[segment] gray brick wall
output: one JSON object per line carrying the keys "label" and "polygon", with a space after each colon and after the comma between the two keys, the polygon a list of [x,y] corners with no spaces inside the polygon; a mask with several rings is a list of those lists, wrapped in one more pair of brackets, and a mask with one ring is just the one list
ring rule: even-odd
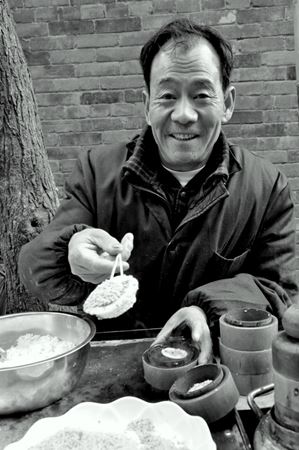
{"label": "gray brick wall", "polygon": [[264,156],[279,166],[289,178],[293,190],[299,227],[299,146],[298,103],[296,85],[293,17],[293,0],[143,0],[139,1],[95,0],[15,0],[9,0],[23,48],[31,71],[43,127],[44,139],[56,182],[62,193],[65,178],[71,170],[76,156],[90,147],[101,147],[114,142],[132,137],[143,124],[142,92],[143,82],[138,61],[140,48],[153,31],[169,20],[179,15],[188,16],[216,27],[232,42],[236,55],[236,67],[233,78],[237,91],[237,107],[232,120],[226,127],[226,133],[235,141]]}

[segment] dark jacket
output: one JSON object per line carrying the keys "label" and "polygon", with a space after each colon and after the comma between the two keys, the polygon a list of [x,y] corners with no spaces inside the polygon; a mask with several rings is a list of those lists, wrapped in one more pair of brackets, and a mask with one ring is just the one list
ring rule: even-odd
{"label": "dark jacket", "polygon": [[182,305],[197,304],[206,312],[211,327],[217,324],[219,316],[231,307],[251,305],[267,308],[280,318],[287,306],[296,301],[297,293],[294,268],[295,254],[295,231],[292,200],[286,177],[267,161],[249,152],[227,142],[222,133],[213,151],[222,154],[217,168],[196,193],[183,219],[174,230],[171,222],[168,203],[161,189],[155,171],[157,154],[151,133],[148,129],[139,139],[126,146],[88,151],[80,155],[66,189],[66,198],[62,203],[54,219],[45,231],[22,249],[19,261],[20,276],[28,290],[46,302],[51,301],[60,304],[77,304],[83,301],[94,286],[84,282],[71,274],[67,257],[69,240],[73,233],[89,226],[104,229],[119,240],[128,232],[134,233],[134,248],[130,260],[130,273],[139,280],[140,286],[136,306],[119,319],[122,327],[160,327]]}

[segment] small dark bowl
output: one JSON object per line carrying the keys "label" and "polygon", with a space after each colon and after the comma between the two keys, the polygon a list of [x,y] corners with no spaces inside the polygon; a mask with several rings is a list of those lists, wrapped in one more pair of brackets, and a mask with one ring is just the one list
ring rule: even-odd
{"label": "small dark bowl", "polygon": [[[143,353],[142,358],[143,367],[145,380],[155,389],[167,392],[176,379],[182,375],[189,369],[196,366],[199,355],[199,350],[186,339],[177,337],[172,337],[164,343],[151,346]],[[187,352],[187,356],[178,359],[166,357],[160,352],[167,347],[176,348]]]}
{"label": "small dark bowl", "polygon": [[176,384],[176,389],[181,393],[187,390],[196,382],[201,379],[197,376],[192,375],[205,371],[205,365],[192,368],[174,382],[169,391],[169,399],[177,404],[189,414],[203,417],[207,422],[208,424],[213,423],[224,417],[234,408],[238,401],[239,397],[239,393],[231,374],[228,368],[224,365],[220,366],[223,376],[216,386],[213,382],[213,386],[209,385],[211,389],[193,398],[182,397],[178,395],[174,389],[174,385]]}
{"label": "small dark bowl", "polygon": [[[189,342],[183,338],[175,337],[170,337],[165,343],[153,345],[145,351],[144,356],[145,360],[151,365],[156,367],[163,368],[179,367],[188,364],[196,358],[200,354],[197,348]],[[186,356],[182,357],[173,358],[162,354],[162,351],[168,348],[181,350],[186,352]]]}
{"label": "small dark bowl", "polygon": [[[172,389],[178,397],[187,399],[188,398],[192,398],[200,396],[208,392],[217,387],[220,383],[223,377],[223,371],[220,365],[214,364],[208,364],[195,367],[187,372],[183,377],[181,377],[174,382]],[[210,383],[205,385],[201,388],[195,390],[191,392],[187,392],[194,384],[203,382],[206,380],[212,380]]]}

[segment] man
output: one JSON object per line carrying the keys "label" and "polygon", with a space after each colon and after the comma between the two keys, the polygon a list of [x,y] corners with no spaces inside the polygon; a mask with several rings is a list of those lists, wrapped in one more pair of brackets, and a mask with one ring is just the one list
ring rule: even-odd
{"label": "man", "polygon": [[143,47],[140,59],[145,79],[144,102],[147,125],[140,135],[127,145],[116,146],[114,150],[92,151],[81,154],[66,188],[66,197],[52,222],[44,232],[21,250],[19,265],[21,278],[29,291],[43,299],[61,304],[80,304],[98,283],[109,277],[115,257],[121,251],[125,268],[140,281],[136,305],[115,322],[100,322],[99,327],[163,327],[155,342],[161,342],[176,329],[184,325],[190,330],[193,341],[201,347],[200,362],[208,362],[212,352],[211,335],[217,336],[218,318],[228,309],[244,306],[266,308],[280,318],[287,307],[296,300],[297,290],[294,275],[295,241],[293,207],[286,177],[268,162],[229,143],[220,128],[232,117],[235,101],[235,90],[230,81],[233,59],[230,45],[213,29],[193,23],[185,19],[178,19],[159,30]]}

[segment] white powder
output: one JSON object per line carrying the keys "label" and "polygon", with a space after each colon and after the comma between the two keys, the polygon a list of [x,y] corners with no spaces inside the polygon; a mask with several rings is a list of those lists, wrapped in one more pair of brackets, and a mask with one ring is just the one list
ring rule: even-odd
{"label": "white powder", "polygon": [[32,446],[27,450],[107,450],[140,450],[139,441],[131,437],[130,433],[126,434],[108,433],[103,432],[99,433],[93,432],[87,432],[69,429],[65,429],[58,432],[52,436],[38,444]]}
{"label": "white powder", "polygon": [[55,336],[47,335],[35,335],[30,332],[19,337],[16,342],[16,345],[12,346],[6,350],[6,357],[0,359],[0,368],[5,368],[38,362],[51,357],[56,356],[73,348],[76,344],[59,338]]}
{"label": "white powder", "polygon": [[214,380],[210,379],[207,379],[201,382],[197,383],[196,383],[191,387],[189,389],[187,392],[187,393],[191,393],[201,389],[210,384]]}
{"label": "white powder", "polygon": [[156,428],[154,424],[148,419],[140,419],[129,422],[128,428],[121,432],[94,432],[88,431],[67,429],[59,431],[47,439],[44,440],[40,443],[30,447],[29,450],[112,450],[191,450],[184,443],[173,438],[162,436]]}

